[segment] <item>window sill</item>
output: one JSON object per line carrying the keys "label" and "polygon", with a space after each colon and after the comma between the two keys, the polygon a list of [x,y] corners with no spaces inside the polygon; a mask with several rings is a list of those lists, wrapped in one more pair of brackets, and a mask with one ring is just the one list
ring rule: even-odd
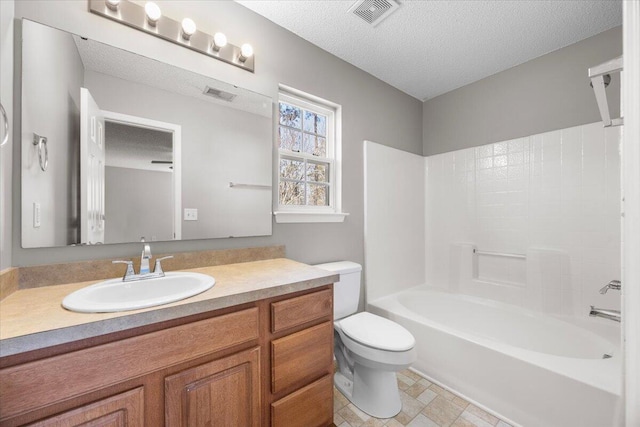
{"label": "window sill", "polygon": [[344,222],[345,217],[349,215],[348,213],[310,212],[299,212],[277,211],[273,213],[277,223],[339,223]]}

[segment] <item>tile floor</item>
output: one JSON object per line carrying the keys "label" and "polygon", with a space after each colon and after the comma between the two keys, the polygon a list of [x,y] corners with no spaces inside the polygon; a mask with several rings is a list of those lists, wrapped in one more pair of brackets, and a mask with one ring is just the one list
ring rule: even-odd
{"label": "tile floor", "polygon": [[430,382],[412,371],[404,370],[397,374],[403,408],[401,412],[392,419],[380,419],[374,418],[362,412],[352,404],[334,387],[334,424],[338,427],[376,427],[380,426],[401,427],[511,427],[511,425],[486,412],[449,391],[437,385]]}

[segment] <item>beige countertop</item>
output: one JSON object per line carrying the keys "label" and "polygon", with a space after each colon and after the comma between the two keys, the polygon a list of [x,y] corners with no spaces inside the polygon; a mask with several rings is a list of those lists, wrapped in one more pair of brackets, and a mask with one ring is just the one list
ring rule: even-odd
{"label": "beige countertop", "polygon": [[201,294],[176,302],[146,309],[115,313],[79,313],[68,311],[61,306],[62,299],[71,292],[100,281],[91,281],[19,290],[13,293],[0,302],[0,357],[3,357],[152,324],[295,292],[330,284],[338,280],[337,274],[283,258],[191,269],[183,271],[197,272],[213,276],[217,282],[212,288]]}

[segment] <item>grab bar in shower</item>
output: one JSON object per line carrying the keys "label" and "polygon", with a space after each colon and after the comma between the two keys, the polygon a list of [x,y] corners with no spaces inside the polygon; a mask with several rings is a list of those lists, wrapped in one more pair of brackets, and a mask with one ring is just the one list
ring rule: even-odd
{"label": "grab bar in shower", "polygon": [[473,253],[477,255],[484,255],[493,256],[504,257],[522,259],[526,259],[526,255],[522,254],[506,253],[497,252],[485,251],[480,251],[474,248]]}

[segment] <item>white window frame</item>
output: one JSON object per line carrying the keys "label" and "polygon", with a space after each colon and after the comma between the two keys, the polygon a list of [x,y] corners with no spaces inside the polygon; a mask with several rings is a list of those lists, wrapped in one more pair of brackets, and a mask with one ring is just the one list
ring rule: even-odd
{"label": "white window frame", "polygon": [[[328,222],[343,222],[346,214],[341,211],[341,107],[334,103],[289,87],[280,85],[276,122],[276,133],[275,144],[278,155],[276,161],[275,174],[276,187],[274,204],[277,208],[273,211],[277,223]],[[280,204],[279,186],[280,182],[280,158],[289,159],[297,159],[309,161],[316,161],[329,164],[329,206],[293,205],[284,205]],[[293,152],[279,148],[279,106],[280,102],[295,106],[305,110],[327,116],[327,131],[326,135],[327,157],[320,157],[302,152]]]}

